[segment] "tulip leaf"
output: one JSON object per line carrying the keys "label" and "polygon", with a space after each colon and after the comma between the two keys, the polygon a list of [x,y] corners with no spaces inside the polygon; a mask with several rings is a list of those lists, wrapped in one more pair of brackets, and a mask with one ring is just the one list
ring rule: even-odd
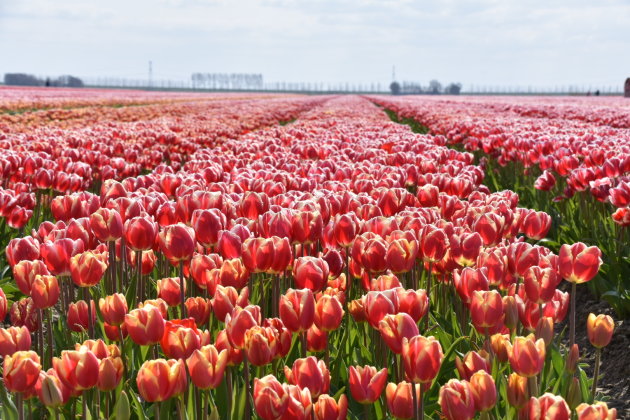
{"label": "tulip leaf", "polygon": [[[143,420],[147,418],[146,417],[141,402],[140,404],[140,399],[136,393],[135,393],[132,389],[128,388],[129,396],[132,400],[135,414],[137,415],[139,420]],[[121,394],[121,398],[125,393],[124,390]]]}
{"label": "tulip leaf", "polygon": [[18,420],[18,413],[16,408],[13,402],[9,397],[7,393],[4,384],[0,388],[0,399],[2,403],[2,418],[10,420]]}
{"label": "tulip leaf", "polygon": [[[130,410],[129,401],[126,392],[122,391],[118,397],[114,409],[114,416],[113,416],[115,420],[129,420],[131,415]],[[138,418],[144,418],[143,416]]]}

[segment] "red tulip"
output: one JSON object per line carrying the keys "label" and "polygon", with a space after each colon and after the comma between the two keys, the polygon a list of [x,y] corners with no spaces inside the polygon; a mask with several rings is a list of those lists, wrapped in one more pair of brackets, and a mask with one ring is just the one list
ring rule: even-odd
{"label": "red tulip", "polygon": [[356,366],[349,366],[349,385],[352,396],[358,402],[362,404],[372,404],[379,398],[382,393],[387,381],[387,368],[384,368],[379,371],[375,368],[371,366]]}
{"label": "red tulip", "polygon": [[419,335],[409,339],[403,338],[402,356],[405,372],[412,382],[417,383],[426,383],[432,381],[437,374],[441,366],[444,357],[440,343],[432,336],[425,337]]}
{"label": "red tulip", "polygon": [[200,327],[208,323],[212,311],[211,300],[198,296],[189,298],[185,301],[185,305],[187,309],[188,316],[194,319],[196,325]]}
{"label": "red tulip", "polygon": [[479,371],[484,371],[491,374],[491,368],[489,354],[484,350],[470,351],[464,355],[463,361],[456,355],[455,364],[458,372],[461,379],[469,381],[473,374]]}
{"label": "red tulip", "polygon": [[536,303],[543,303],[552,299],[558,284],[561,279],[557,278],[556,273],[551,267],[545,268],[534,266],[529,269],[525,274],[524,279],[524,287],[528,299]]}
{"label": "red tulip", "polygon": [[91,229],[94,234],[100,241],[105,242],[114,241],[122,237],[123,233],[123,224],[121,215],[115,209],[99,208],[96,212],[92,213],[89,220]]}
{"label": "red tulip", "polygon": [[316,398],[320,395],[328,392],[330,385],[330,373],[323,360],[317,360],[313,355],[309,357],[295,360],[292,369],[285,366],[284,371],[288,382],[303,389],[308,388],[311,392],[312,397]]}
{"label": "red tulip", "polygon": [[24,298],[13,303],[10,310],[10,314],[11,324],[14,326],[26,326],[30,332],[34,332],[38,330],[40,326],[37,315],[37,310],[31,298]]}
{"label": "red tulip", "polygon": [[371,291],[367,293],[364,304],[365,312],[367,320],[373,328],[378,328],[379,323],[386,315],[398,313],[398,299],[395,289],[384,291]]}
{"label": "red tulip", "polygon": [[453,274],[453,282],[457,292],[460,297],[465,303],[469,303],[474,291],[479,291],[488,290],[489,284],[486,274],[487,270],[485,268],[475,269],[467,267],[460,271],[455,271]]}
{"label": "red tulip", "polygon": [[[70,330],[77,332],[88,331],[88,304],[83,300],[78,300],[80,301],[70,303],[68,308],[67,319],[67,323]],[[94,301],[90,300],[91,306],[91,310],[92,326],[96,320],[96,309],[94,303]]]}
{"label": "red tulip", "polygon": [[208,248],[217,244],[218,240],[219,232],[224,229],[227,221],[225,215],[218,209],[197,209],[192,214],[191,224],[195,232],[196,240],[204,247]]}
{"label": "red tulip", "polygon": [[419,256],[421,256],[424,261],[433,262],[437,262],[442,260],[446,254],[449,244],[449,242],[446,234],[443,230],[431,225],[426,225],[420,234],[420,241]]}
{"label": "red tulip", "polygon": [[124,322],[128,309],[127,303],[124,295],[120,293],[115,293],[99,300],[99,308],[104,321],[109,324],[114,326],[118,326]]}
{"label": "red tulip", "polygon": [[215,342],[215,346],[219,352],[225,350],[227,353],[227,366],[237,366],[243,361],[244,355],[243,351],[234,347],[230,344],[225,330],[221,330],[218,334]]}
{"label": "red tulip", "polygon": [[319,329],[326,332],[336,330],[340,325],[343,318],[344,312],[342,304],[337,296],[321,295],[318,299],[315,308],[314,323]]}
{"label": "red tulip", "polygon": [[225,287],[218,285],[213,298],[211,301],[215,318],[222,322],[225,322],[226,315],[231,314],[237,305],[242,308],[248,305],[249,289],[244,287],[239,294],[235,288],[231,287]]}
{"label": "red tulip", "polygon": [[440,388],[439,398],[439,402],[442,412],[446,419],[451,420],[462,419],[469,420],[475,417],[475,405],[472,391],[470,385],[467,381],[462,381],[455,379],[451,379]]}
{"label": "red tulip", "polygon": [[161,402],[182,394],[187,386],[187,381],[185,365],[183,360],[172,360],[157,359],[145,361],[139,370],[136,378],[136,382],[139,393],[146,402]]}
{"label": "red tulip", "polygon": [[[156,285],[158,293],[158,297],[164,300],[168,305],[168,306],[175,307],[181,304],[181,300],[180,277],[171,277],[169,278],[165,278],[158,280]],[[186,293],[186,283],[184,280],[184,293]]]}
{"label": "red tulip", "polygon": [[453,235],[449,237],[450,253],[450,258],[457,264],[461,266],[472,266],[476,261],[480,253],[483,244],[481,236],[478,233],[474,232],[472,233],[464,233],[457,235]]}
{"label": "red tulip", "polygon": [[348,404],[346,394],[342,394],[336,402],[333,397],[332,397],[327,394],[321,394],[313,406],[313,410],[316,420],[343,420],[347,418]]}
{"label": "red tulip", "polygon": [[601,256],[601,252],[598,247],[594,246],[588,247],[584,244],[579,242],[572,245],[562,245],[559,254],[559,273],[561,277],[568,281],[575,283],[583,283],[592,279],[597,273],[602,263]]}
{"label": "red tulip", "polygon": [[224,260],[220,268],[219,277],[220,284],[224,286],[231,286],[239,290],[246,286],[250,274],[240,258],[232,259]]}
{"label": "red tulip", "polygon": [[300,332],[308,330],[314,321],[315,315],[315,302],[312,291],[308,289],[302,289],[298,290],[292,289],[288,289],[287,294],[280,296],[279,311],[280,317],[287,328],[293,332]]}
{"label": "red tulip", "polygon": [[245,346],[245,335],[247,330],[252,327],[260,325],[261,319],[260,307],[253,305],[249,305],[244,308],[236,307],[232,313],[227,315],[225,319],[227,337],[231,345],[239,349],[243,349]]}
{"label": "red tulip", "polygon": [[288,403],[287,408],[280,420],[308,420],[312,419],[312,413],[313,405],[311,395],[309,389],[301,389],[297,386],[284,384],[283,387],[288,398]]}
{"label": "red tulip", "polygon": [[137,216],[126,221],[124,225],[124,236],[127,244],[133,251],[142,251],[151,249],[154,245],[158,234],[158,225],[148,216]]}
{"label": "red tulip", "polygon": [[493,329],[497,326],[502,324],[504,312],[502,297],[495,289],[491,291],[474,291],[470,303],[471,320],[476,329],[481,333],[486,333],[489,329]]}
{"label": "red tulip", "polygon": [[7,260],[10,266],[14,266],[21,261],[25,260],[34,261],[40,259],[40,244],[38,240],[30,236],[27,236],[22,238],[17,238],[10,240],[6,248],[6,254]]}
{"label": "red tulip", "polygon": [[192,318],[187,319],[166,321],[164,327],[164,333],[160,343],[162,350],[167,357],[173,359],[186,359],[197,349],[201,348],[201,334]]}
{"label": "red tulip", "polygon": [[33,261],[23,260],[13,266],[13,274],[14,280],[19,290],[25,295],[30,296],[32,285],[37,275],[48,275],[50,274],[44,262],[40,260]]}
{"label": "red tulip", "polygon": [[191,259],[195,250],[195,232],[192,228],[180,223],[167,226],[158,234],[158,242],[160,249],[171,263],[175,264],[183,261],[187,261]]}
{"label": "red tulip", "polygon": [[39,309],[45,309],[54,306],[58,300],[60,293],[59,286],[56,277],[48,275],[37,275],[33,283],[31,291],[31,297],[35,306]]}
{"label": "red tulip", "polygon": [[597,402],[589,406],[587,403],[582,403],[576,407],[576,411],[578,420],[617,420],[617,410],[614,408],[609,408],[605,402]]}
{"label": "red tulip", "polygon": [[542,369],[544,363],[546,351],[544,340],[540,339],[534,341],[534,339],[529,337],[515,337],[512,344],[507,344],[510,364],[513,370],[521,376],[530,377],[537,375]]}
{"label": "red tulip", "polygon": [[545,238],[551,226],[551,217],[545,212],[530,211],[525,217],[522,222],[521,229],[524,234],[530,239],[539,240]]}
{"label": "red tulip", "polygon": [[71,390],[62,383],[55,370],[51,368],[46,372],[41,372],[35,387],[39,400],[47,407],[58,407],[65,404],[69,401],[71,394]]}
{"label": "red tulip", "polygon": [[228,358],[228,351],[224,350],[218,351],[216,347],[212,345],[207,345],[193,352],[186,362],[191,379],[194,385],[199,388],[204,390],[217,388],[223,380],[224,371],[227,366]]}
{"label": "red tulip", "polygon": [[58,239],[53,242],[46,240],[41,246],[41,253],[42,257],[45,262],[47,267],[51,274],[58,276],[66,276],[70,274],[71,268],[71,264],[70,262],[72,257],[83,252],[84,248],[84,244],[82,240],[75,240],[68,238],[64,238],[62,239]]}
{"label": "red tulip", "polygon": [[386,400],[388,408],[391,414],[397,418],[402,419],[410,419],[414,417],[412,393],[412,386],[418,396],[420,389],[420,385],[415,385],[404,381],[398,384],[390,383],[389,382],[386,388]]}
{"label": "red tulip", "polygon": [[53,360],[53,366],[62,383],[73,391],[82,391],[96,386],[98,379],[99,361],[95,354],[86,347],[82,347],[78,350],[71,351],[67,350],[62,351],[60,358],[55,357]]}
{"label": "red tulip", "polygon": [[244,350],[247,356],[247,360],[254,366],[263,366],[272,362],[277,352],[278,340],[278,334],[276,330],[272,328],[267,328],[260,326],[254,326],[246,330],[244,340]]}
{"label": "red tulip", "polygon": [[159,343],[164,334],[165,326],[164,318],[158,307],[151,305],[145,305],[144,307],[132,310],[129,314],[125,315],[125,319],[124,324],[132,340],[139,345],[149,345]]}
{"label": "red tulip", "polygon": [[3,366],[3,372],[4,386],[8,391],[16,393],[25,393],[30,391],[35,385],[39,377],[41,369],[40,359],[36,352],[32,351],[18,351],[10,355],[5,355]]}
{"label": "red tulip", "polygon": [[495,406],[497,399],[497,392],[494,380],[488,372],[482,370],[474,373],[470,379],[470,386],[474,400],[475,410],[483,412],[484,411],[488,411]]}
{"label": "red tulip", "polygon": [[119,384],[122,378],[124,371],[123,363],[121,357],[115,357],[111,356],[101,359],[99,363],[98,378],[96,386],[100,391],[110,391],[116,388]]}
{"label": "red tulip", "polygon": [[528,411],[529,411],[529,420],[569,420],[571,417],[571,410],[563,398],[546,392],[544,395],[538,398],[533,397],[530,399]]}
{"label": "red tulip", "polygon": [[31,343],[31,338],[29,330],[25,326],[17,327],[12,326],[7,328],[0,328],[0,356],[5,357],[13,354],[18,351],[26,351],[30,349]]}
{"label": "red tulip", "polygon": [[1,287],[0,290],[0,319],[4,320],[6,317],[7,311],[7,307],[8,303],[4,292]]}
{"label": "red tulip", "polygon": [[323,352],[328,345],[328,333],[317,328],[317,327],[314,323],[307,331],[307,350],[311,352]]}
{"label": "red tulip", "polygon": [[264,420],[280,420],[288,408],[289,402],[289,396],[284,388],[273,375],[268,375],[262,378],[255,378],[253,393],[254,404],[257,414]]}
{"label": "red tulip", "polygon": [[324,259],[307,256],[308,257],[301,257],[296,259],[293,269],[293,274],[296,286],[301,289],[307,288],[315,292],[322,290],[326,284],[329,274],[328,264]]}
{"label": "red tulip", "polygon": [[91,251],[86,252],[74,255],[70,260],[70,269],[73,282],[80,287],[89,287],[94,286],[99,283],[108,268],[107,255],[103,254],[95,253]]}
{"label": "red tulip", "polygon": [[410,315],[401,312],[397,314],[390,314],[385,316],[379,323],[379,331],[383,339],[394,354],[401,354],[402,350],[403,340],[405,338],[410,339],[419,334],[417,323]]}
{"label": "red tulip", "polygon": [[388,246],[386,255],[387,265],[394,273],[401,273],[410,271],[414,265],[418,250],[418,243],[415,239],[410,241],[404,238],[393,240]]}

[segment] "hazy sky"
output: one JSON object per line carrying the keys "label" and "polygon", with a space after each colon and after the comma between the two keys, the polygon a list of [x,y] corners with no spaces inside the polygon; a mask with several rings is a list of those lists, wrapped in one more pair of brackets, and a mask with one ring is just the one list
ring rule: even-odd
{"label": "hazy sky", "polygon": [[0,72],[27,72],[42,75],[72,74],[84,77],[111,76],[141,79],[147,78],[149,60],[153,61],[154,78],[189,80],[191,72],[229,72],[262,73],[267,81],[390,83],[394,64],[398,80],[415,80],[425,84],[434,78],[444,82],[459,81],[465,84],[553,86],[557,84],[620,85],[630,74],[630,0],[452,0],[430,1],[393,0],[0,0]]}

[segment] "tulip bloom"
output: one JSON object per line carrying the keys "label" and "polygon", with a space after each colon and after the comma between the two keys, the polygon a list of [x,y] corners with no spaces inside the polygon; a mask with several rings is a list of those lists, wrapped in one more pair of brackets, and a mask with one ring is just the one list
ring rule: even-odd
{"label": "tulip bloom", "polygon": [[440,388],[439,397],[439,402],[443,415],[449,420],[469,420],[475,417],[475,404],[470,385],[467,381],[462,381],[455,379],[451,379]]}
{"label": "tulip bloom", "polygon": [[489,289],[489,282],[486,274],[488,270],[484,267],[475,269],[467,267],[460,271],[456,270],[453,274],[453,281],[456,291],[464,303],[469,303],[474,291],[483,291]]}
{"label": "tulip bloom", "polygon": [[583,243],[579,242],[571,245],[562,245],[559,254],[559,273],[561,277],[570,282],[579,284],[590,281],[597,273],[602,263],[601,256],[601,252],[599,248],[595,246],[588,247]]}
{"label": "tulip bloom", "polygon": [[328,333],[323,331],[319,330],[314,323],[307,331],[307,350],[311,352],[323,352],[328,345]]}
{"label": "tulip bloom", "polygon": [[424,384],[432,381],[438,373],[444,357],[440,343],[432,336],[426,337],[419,335],[409,339],[403,338],[402,356],[405,372],[410,380],[414,383],[419,383]]}
{"label": "tulip bloom", "polygon": [[31,290],[31,297],[35,306],[39,309],[45,309],[53,306],[57,303],[60,293],[60,289],[56,277],[48,275],[37,275],[34,280]]}
{"label": "tulip bloom", "polygon": [[165,401],[184,392],[187,385],[186,367],[183,360],[174,360],[157,359],[145,361],[139,370],[136,379],[138,391],[144,400],[148,402],[160,402]]}
{"label": "tulip bloom", "polygon": [[497,396],[496,386],[493,378],[488,372],[481,370],[473,374],[470,379],[470,386],[474,400],[475,410],[480,411],[488,411],[496,404]]}
{"label": "tulip bloom", "polygon": [[109,324],[114,326],[118,326],[124,322],[128,309],[126,299],[124,295],[120,293],[116,293],[99,299],[99,308],[104,321]]}
{"label": "tulip bloom", "polygon": [[206,248],[216,245],[218,241],[219,232],[225,228],[226,222],[226,216],[218,209],[198,209],[192,212],[191,224],[195,232],[196,239],[200,244]]}
{"label": "tulip bloom", "polygon": [[315,313],[315,302],[312,290],[305,288],[299,290],[289,289],[286,294],[280,297],[279,310],[280,317],[287,328],[293,332],[302,332],[307,330],[314,323]]}
{"label": "tulip bloom", "polygon": [[546,348],[544,340],[540,339],[534,341],[534,339],[529,337],[515,337],[512,344],[507,344],[510,364],[513,370],[521,376],[530,377],[537,375],[542,370],[545,358]]}
{"label": "tulip bloom", "polygon": [[92,388],[98,383],[99,361],[95,354],[83,345],[79,350],[70,351],[66,350],[62,351],[60,358],[55,357],[53,360],[53,366],[58,375],[60,380],[69,388],[74,391],[81,391]]}
{"label": "tulip bloom", "polygon": [[116,388],[121,381],[124,371],[123,363],[121,357],[115,357],[112,356],[101,359],[99,363],[98,378],[96,386],[100,391],[110,391]]}
{"label": "tulip bloom", "polygon": [[124,225],[124,235],[127,245],[134,251],[142,251],[151,249],[155,242],[158,232],[158,226],[150,216],[137,216],[126,221]]}
{"label": "tulip bloom", "polygon": [[73,282],[80,287],[89,287],[94,286],[100,282],[108,267],[107,256],[104,254],[93,253],[91,250],[80,254],[77,254],[70,259],[70,269]]}
{"label": "tulip bloom", "polygon": [[114,209],[104,208],[100,208],[90,216],[89,221],[91,230],[98,239],[103,242],[107,242],[114,241],[122,237],[123,233],[123,225],[122,218],[119,212]]}
{"label": "tulip bloom", "polygon": [[525,406],[528,402],[530,394],[529,395],[528,378],[520,375],[514,371],[508,378],[507,392],[508,402],[513,406],[519,409]]}
{"label": "tulip bloom", "polygon": [[220,321],[225,323],[226,316],[232,313],[236,306],[243,308],[248,305],[249,289],[245,288],[241,290],[240,295],[234,287],[225,287],[218,285],[211,303],[212,309],[214,313],[214,317]]}
{"label": "tulip bloom", "polygon": [[[87,303],[83,300],[70,303],[68,308],[67,321],[68,326],[72,331],[77,332],[87,331],[88,327],[88,308]],[[94,303],[94,301],[90,300],[91,310],[91,322],[93,326],[96,319],[96,309]]]}
{"label": "tulip bloom", "polygon": [[30,349],[31,343],[31,338],[29,330],[24,326],[16,327],[12,326],[7,328],[0,328],[0,357],[5,357],[13,354],[18,351],[26,351]]}
{"label": "tulip bloom", "polygon": [[360,367],[362,366],[349,366],[349,385],[352,396],[358,402],[362,404],[372,404],[379,398],[382,393],[387,381],[387,367],[377,371],[375,367],[369,366]]}
{"label": "tulip bloom", "polygon": [[489,329],[493,329],[502,323],[504,314],[502,296],[495,290],[490,291],[474,291],[471,298],[470,305],[471,320],[476,329],[481,333],[487,333]]}
{"label": "tulip bloom", "polygon": [[288,406],[281,419],[294,420],[312,420],[312,413],[313,405],[311,395],[309,389],[300,389],[298,386],[283,384],[283,387],[288,398]]}
{"label": "tulip bloom", "polygon": [[[175,307],[181,304],[181,292],[180,285],[181,279],[178,277],[171,277],[167,278],[164,278],[157,281],[157,285],[158,297],[164,300],[168,305],[168,306]],[[186,284],[185,279],[183,283],[184,287],[184,293],[186,293]]]}
{"label": "tulip bloom", "polygon": [[332,397],[327,394],[321,394],[313,406],[313,410],[316,420],[343,420],[347,418],[348,404],[346,394],[342,394],[339,398],[338,402]]}
{"label": "tulip bloom", "polygon": [[432,225],[426,225],[420,234],[420,246],[418,255],[422,257],[424,261],[431,262],[437,262],[442,260],[446,254],[449,244],[448,238],[444,230],[438,228]]}
{"label": "tulip bloom", "polygon": [[58,407],[67,403],[71,395],[71,390],[62,383],[55,370],[51,368],[46,372],[41,372],[38,380],[35,386],[35,389],[39,399],[46,407]]}
{"label": "tulip bloom", "polygon": [[244,358],[244,354],[243,350],[238,349],[232,346],[228,340],[226,330],[221,330],[218,334],[216,338],[215,345],[216,349],[220,352],[224,350],[227,352],[227,366],[237,366],[242,362]]}
{"label": "tulip bloom", "polygon": [[72,257],[83,252],[85,247],[83,241],[79,239],[75,240],[68,238],[64,238],[62,239],[58,239],[53,242],[48,240],[41,245],[41,255],[50,273],[57,276],[65,276],[69,275],[71,270],[70,261]]}
{"label": "tulip bloom", "polygon": [[158,242],[160,249],[169,261],[174,264],[179,263],[183,261],[187,261],[191,259],[195,250],[195,233],[194,229],[181,223],[167,226],[158,234]]}
{"label": "tulip bloom", "polygon": [[483,243],[481,237],[478,233],[475,232],[471,233],[465,233],[453,235],[449,237],[450,250],[449,254],[451,259],[457,264],[465,267],[474,265],[481,251]]}
{"label": "tulip bloom", "polygon": [[297,258],[293,267],[293,274],[296,285],[296,287],[302,289],[306,288],[312,290],[313,292],[317,292],[323,289],[329,276],[329,269],[328,264],[324,259],[309,256]]}
{"label": "tulip bloom", "polygon": [[152,305],[146,305],[142,308],[134,309],[130,313],[125,315],[125,319],[124,324],[132,340],[139,345],[147,345],[159,343],[164,335],[165,323],[162,314],[158,308]]}
{"label": "tulip bloom", "polygon": [[608,345],[611,341],[614,329],[614,320],[608,315],[601,314],[596,316],[594,313],[590,313],[587,319],[587,333],[589,340],[594,347],[598,348],[602,348]]}
{"label": "tulip bloom", "polygon": [[8,391],[16,393],[24,393],[30,391],[35,385],[39,377],[41,369],[40,359],[36,352],[32,351],[18,351],[10,355],[5,355],[3,366],[3,373],[4,385]]}
{"label": "tulip bloom", "polygon": [[4,320],[6,316],[7,312],[7,305],[8,303],[4,292],[1,287],[0,290],[0,319]]}
{"label": "tulip bloom", "polygon": [[273,375],[268,375],[262,378],[255,378],[254,383],[253,392],[254,406],[258,415],[264,420],[276,420],[281,419],[287,410],[289,403],[289,397],[285,389]]}
{"label": "tulip bloom", "polygon": [[364,304],[365,312],[367,320],[373,328],[378,328],[379,323],[387,314],[393,314],[398,312],[398,297],[396,291],[393,289],[385,291],[371,291],[367,293]]}
{"label": "tulip bloom", "polygon": [[559,282],[561,279],[557,278],[555,270],[549,267],[547,268],[542,268],[535,266],[526,271],[524,278],[524,287],[528,299],[536,303],[543,303],[552,299]]}
{"label": "tulip bloom", "polygon": [[484,371],[491,374],[491,368],[489,354],[484,350],[470,351],[464,356],[463,360],[456,356],[455,364],[458,372],[461,379],[469,381],[473,374],[479,371]]}
{"label": "tulip bloom", "polygon": [[315,306],[314,323],[319,329],[326,332],[336,330],[340,326],[344,313],[343,307],[338,297],[337,296],[321,295],[317,301]]}
{"label": "tulip bloom", "polygon": [[426,291],[422,289],[415,290],[411,289],[406,289],[402,288],[396,288],[397,299],[398,303],[398,311],[409,314],[416,323],[420,321],[426,314],[428,310],[429,300]]}
{"label": "tulip bloom", "polygon": [[386,393],[386,401],[390,413],[397,418],[402,419],[410,419],[414,417],[413,406],[412,386],[418,396],[421,385],[416,385],[404,381],[398,384],[392,383],[388,383],[385,391]]}
{"label": "tulip bloom", "polygon": [[227,337],[231,345],[239,349],[243,349],[245,346],[245,335],[247,330],[252,327],[260,325],[261,319],[260,307],[253,305],[249,305],[244,308],[236,307],[232,314],[228,314],[225,320]]}
{"label": "tulip bloom", "polygon": [[571,411],[567,403],[562,397],[549,393],[545,393],[544,395],[538,398],[532,397],[530,400],[528,410],[530,420],[569,420],[571,417]]}
{"label": "tulip bloom", "polygon": [[205,324],[207,324],[212,311],[211,301],[210,300],[200,296],[196,297],[191,297],[186,300],[185,305],[187,309],[187,313],[190,318],[193,318],[197,326],[200,327]]}
{"label": "tulip bloom", "polygon": [[10,240],[6,248],[6,255],[8,263],[12,267],[24,260],[34,261],[40,259],[40,244],[38,240],[30,236],[27,236],[22,238],[17,238]]}
{"label": "tulip bloom", "polygon": [[330,385],[330,373],[324,361],[318,360],[313,356],[295,360],[291,370],[285,365],[284,371],[288,382],[303,389],[308,388],[311,392],[312,397],[316,398],[320,395],[328,392]]}
{"label": "tulip bloom", "polygon": [[187,319],[166,321],[164,325],[164,333],[160,342],[162,350],[167,357],[174,359],[185,359],[190,356],[193,352],[201,347],[201,334],[192,318]]}
{"label": "tulip bloom", "polygon": [[411,316],[402,312],[394,315],[386,315],[379,323],[379,331],[383,339],[393,353],[398,354],[402,352],[403,339],[410,339],[419,334],[417,323]]}
{"label": "tulip bloom", "polygon": [[614,408],[610,409],[605,402],[597,402],[591,405],[583,403],[577,406],[576,411],[578,420],[617,420],[617,410]]}
{"label": "tulip bloom", "polygon": [[193,352],[186,362],[191,379],[194,385],[199,388],[204,390],[217,388],[223,380],[224,373],[228,360],[228,351],[224,350],[218,351],[216,347],[212,345],[206,345]]}
{"label": "tulip bloom", "polygon": [[544,239],[551,227],[552,218],[547,213],[540,211],[530,211],[522,221],[521,230],[527,237],[536,240]]}
{"label": "tulip bloom", "polygon": [[19,290],[25,295],[29,296],[31,293],[32,285],[37,275],[48,275],[50,274],[44,262],[40,260],[31,261],[23,260],[12,267],[14,280]]}

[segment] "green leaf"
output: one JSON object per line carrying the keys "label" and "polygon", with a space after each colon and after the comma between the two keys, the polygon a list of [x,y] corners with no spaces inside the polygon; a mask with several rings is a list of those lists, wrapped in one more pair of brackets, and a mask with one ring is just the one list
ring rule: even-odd
{"label": "green leaf", "polygon": [[[123,390],[118,397],[117,401],[114,408],[114,420],[129,420],[131,416],[129,401],[126,393]],[[144,418],[143,414],[138,418]]]}
{"label": "green leaf", "polygon": [[18,420],[18,413],[16,408],[13,402],[9,397],[7,393],[4,385],[0,387],[0,399],[2,402],[2,418],[10,420]]}

